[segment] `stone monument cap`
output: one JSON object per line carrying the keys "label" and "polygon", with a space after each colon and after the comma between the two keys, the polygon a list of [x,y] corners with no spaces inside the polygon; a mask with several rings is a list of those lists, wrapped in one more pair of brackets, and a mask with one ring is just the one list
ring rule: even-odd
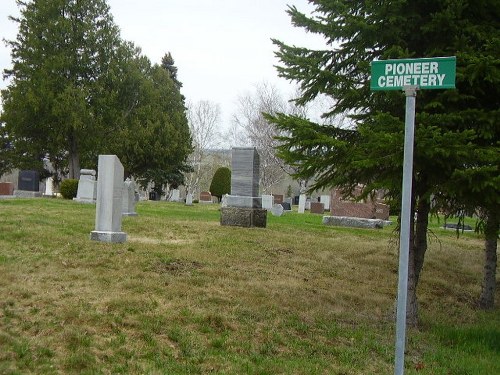
{"label": "stone monument cap", "polygon": [[96,171],[92,169],[81,169],[80,171],[80,175],[90,175],[94,176],[96,175]]}

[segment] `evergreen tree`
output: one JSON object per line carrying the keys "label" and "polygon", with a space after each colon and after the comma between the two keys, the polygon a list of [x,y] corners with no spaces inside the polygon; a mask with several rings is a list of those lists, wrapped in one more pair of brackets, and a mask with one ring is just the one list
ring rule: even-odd
{"label": "evergreen tree", "polygon": [[[348,112],[354,125],[349,129],[320,125],[296,116],[275,115],[266,117],[290,135],[281,137],[280,155],[289,163],[298,168],[297,178],[317,178],[311,189],[339,185],[348,196],[359,183],[363,185],[363,197],[381,188],[386,189],[389,200],[400,201],[403,151],[404,119],[404,96],[397,92],[369,92],[370,62],[377,59],[448,56],[457,56],[457,89],[420,91],[417,98],[412,213],[416,213],[411,232],[408,292],[407,324],[416,324],[418,316],[416,292],[427,247],[427,227],[433,194],[442,193],[445,202],[471,194],[477,197],[475,205],[498,205],[499,119],[500,61],[500,4],[493,0],[477,2],[456,0],[390,1],[313,0],[315,16],[307,16],[292,6],[289,10],[294,25],[324,36],[329,48],[318,50],[290,46],[274,39],[282,65],[277,68],[281,76],[300,83],[301,94],[295,101],[303,105],[321,94],[332,97],[336,104],[324,113],[326,117]],[[465,174],[471,179],[457,188],[457,182]],[[484,180],[476,186],[474,179],[480,174]]]}
{"label": "evergreen tree", "polygon": [[230,194],[231,190],[231,170],[226,167],[219,167],[216,171],[212,179],[210,186],[210,191],[212,195],[218,197],[219,200],[221,200],[223,195]]}
{"label": "evergreen tree", "polygon": [[61,165],[60,159],[65,158],[64,168],[69,170],[69,177],[78,177],[81,161],[89,159],[106,128],[117,122],[115,116],[108,115],[105,123],[101,105],[104,97],[114,95],[109,85],[114,67],[116,50],[121,46],[118,29],[114,24],[105,0],[38,0],[34,1],[17,1],[21,11],[20,18],[11,18],[19,27],[17,39],[8,43],[12,50],[12,68],[5,71],[5,76],[13,79],[7,89],[2,92],[4,110],[2,117],[18,158],[29,163],[35,163],[34,168],[40,168],[42,158],[48,157],[54,165]]}
{"label": "evergreen tree", "polygon": [[175,62],[170,52],[167,52],[162,58],[161,63],[161,67],[168,71],[171,78],[172,79],[179,90],[182,86],[182,84],[177,78],[177,73],[178,69],[175,65]]}
{"label": "evergreen tree", "polygon": [[176,84],[167,70],[158,65],[152,65],[148,59],[142,56],[137,56],[127,64],[127,74],[118,96],[122,98],[126,109],[122,121],[125,125],[120,133],[116,136],[113,152],[119,155],[127,172],[136,177],[145,188],[149,182],[153,182],[158,193],[162,192],[163,186],[168,185],[177,186],[183,184],[183,173],[190,170],[187,161],[188,156],[192,151],[191,137],[182,96]]}

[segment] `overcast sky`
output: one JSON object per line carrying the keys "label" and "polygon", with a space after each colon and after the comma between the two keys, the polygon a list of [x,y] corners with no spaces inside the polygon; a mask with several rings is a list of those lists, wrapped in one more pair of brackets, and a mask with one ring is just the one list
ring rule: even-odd
{"label": "overcast sky", "polygon": [[[294,28],[286,11],[287,4],[296,6],[300,10],[310,12],[312,8],[305,0],[108,0],[115,23],[120,27],[122,39],[134,42],[153,63],[160,63],[162,56],[167,52],[171,52],[178,70],[178,78],[183,84],[182,92],[189,101],[209,100],[220,105],[223,117],[223,127],[229,127],[230,117],[236,110],[236,100],[238,96],[253,90],[255,85],[264,82],[275,84],[286,97],[293,90],[288,82],[278,78],[274,66],[278,62],[274,56],[276,49],[269,38],[276,38],[290,44],[301,46],[318,47],[323,45],[318,37],[307,33],[302,29]],[[5,39],[15,39],[17,30],[15,24],[7,20],[8,15],[17,15],[18,11],[15,0],[0,0],[0,38]],[[0,48],[0,67],[2,71],[10,66],[10,51],[3,43]],[[0,88],[4,88],[7,84],[1,81]]]}

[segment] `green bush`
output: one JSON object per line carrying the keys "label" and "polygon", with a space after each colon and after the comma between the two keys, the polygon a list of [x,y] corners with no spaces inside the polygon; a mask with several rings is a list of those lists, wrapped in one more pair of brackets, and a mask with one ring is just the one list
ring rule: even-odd
{"label": "green bush", "polygon": [[223,195],[231,193],[231,172],[229,168],[225,167],[219,167],[216,171],[212,179],[210,187],[210,191],[212,195],[218,197],[220,201]]}
{"label": "green bush", "polygon": [[76,179],[66,179],[61,182],[60,188],[60,192],[64,199],[72,199],[76,197],[77,196],[78,184],[78,180]]}

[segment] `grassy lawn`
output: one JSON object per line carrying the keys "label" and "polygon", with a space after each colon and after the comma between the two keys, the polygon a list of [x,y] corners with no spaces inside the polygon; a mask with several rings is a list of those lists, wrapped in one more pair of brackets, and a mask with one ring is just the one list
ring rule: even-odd
{"label": "grassy lawn", "polygon": [[[397,237],[390,226],[380,231],[322,226],[320,215],[290,213],[282,217],[268,216],[268,228],[220,227],[218,206],[198,204],[189,207],[179,203],[140,202],[137,207],[138,217],[124,217],[122,228],[129,236],[125,244],[108,244],[89,241],[89,235],[94,228],[95,206],[56,199],[0,200],[0,374],[380,374],[391,374],[393,370],[395,324],[393,319],[397,284]],[[431,225],[433,229],[419,289],[421,326],[407,333],[406,373],[435,375],[500,374],[500,309],[485,313],[474,308],[480,292],[484,243],[475,233],[464,233],[457,239],[455,232],[442,230],[435,219]]]}

